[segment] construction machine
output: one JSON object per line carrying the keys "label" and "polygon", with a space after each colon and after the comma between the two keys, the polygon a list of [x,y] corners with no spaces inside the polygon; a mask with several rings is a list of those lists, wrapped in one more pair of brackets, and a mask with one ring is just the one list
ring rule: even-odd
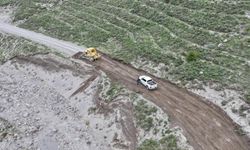
{"label": "construction machine", "polygon": [[72,57],[76,59],[85,58],[91,61],[94,61],[100,58],[102,56],[97,52],[96,48],[94,48],[90,47],[92,48],[88,48],[83,52],[79,52],[72,56]]}

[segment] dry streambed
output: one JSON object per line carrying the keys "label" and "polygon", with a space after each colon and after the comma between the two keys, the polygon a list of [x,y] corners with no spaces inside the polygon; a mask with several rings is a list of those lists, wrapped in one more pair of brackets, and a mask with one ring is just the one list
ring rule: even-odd
{"label": "dry streambed", "polygon": [[[150,146],[148,143],[153,142],[159,146],[180,147],[186,149],[192,149],[187,143],[187,141],[178,127],[170,127],[168,116],[161,111],[158,107],[148,102],[141,96],[127,90],[120,85],[113,83],[106,77],[104,73],[98,72],[91,66],[82,62],[73,62],[51,54],[47,55],[40,55],[28,57],[18,57],[11,60],[0,66],[0,141],[1,139],[0,149],[8,149],[12,150],[19,149],[39,149],[43,150],[70,149],[108,149],[136,149],[138,146],[142,148]],[[151,111],[145,112],[148,107]],[[163,142],[159,143],[160,139]]]}

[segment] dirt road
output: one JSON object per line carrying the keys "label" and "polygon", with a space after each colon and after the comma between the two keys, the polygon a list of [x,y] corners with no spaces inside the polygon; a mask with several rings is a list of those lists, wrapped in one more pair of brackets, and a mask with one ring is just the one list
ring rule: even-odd
{"label": "dirt road", "polygon": [[[159,79],[155,79],[159,84],[159,90],[149,92],[141,86],[137,86],[135,81],[139,74],[145,74],[143,70],[138,70],[128,65],[124,65],[118,61],[113,60],[104,55],[102,59],[93,63],[97,68],[107,73],[110,78],[121,83],[131,90],[140,92],[143,96],[156,104],[169,114],[173,123],[179,125],[184,131],[185,136],[186,136],[191,144],[195,149],[212,150],[216,149],[221,150],[249,150],[250,145],[247,138],[240,136],[234,131],[235,127],[234,123],[225,115],[223,114],[221,110],[217,108],[213,108],[202,100],[201,98],[182,89],[166,81]],[[45,45],[49,47],[60,51],[70,56],[84,48],[75,45],[71,43],[62,41],[36,33],[15,27],[11,25],[0,23],[0,31],[6,32],[13,35],[20,36]]]}
{"label": "dirt road", "polygon": [[125,65],[117,61],[113,60],[106,56],[103,56],[102,60],[100,60],[94,63],[95,66],[105,72],[112,79],[121,83],[127,87],[131,90],[139,92],[146,98],[150,100],[156,104],[160,107],[167,113],[168,113],[173,122],[178,125],[183,129],[184,129],[184,133],[190,142],[192,146],[196,149],[212,150],[216,149],[221,150],[245,150],[249,149],[249,143],[247,143],[247,139],[236,134],[234,130],[235,126],[231,120],[218,108],[212,108],[213,105],[209,105],[206,103],[199,97],[186,91],[185,89],[179,88],[172,84],[167,81],[155,78],[159,85],[159,89],[155,91],[147,91],[144,87],[136,85],[136,76],[143,74],[147,74],[145,71],[139,70],[127,65]]}

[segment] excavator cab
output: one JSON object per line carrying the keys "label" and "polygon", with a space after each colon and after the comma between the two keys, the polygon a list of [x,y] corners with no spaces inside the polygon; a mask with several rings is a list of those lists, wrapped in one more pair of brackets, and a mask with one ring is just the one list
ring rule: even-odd
{"label": "excavator cab", "polygon": [[97,52],[96,48],[89,48],[87,49],[83,52],[79,52],[74,55],[73,54],[73,58],[77,59],[82,58],[87,58],[89,60],[94,61],[100,58],[102,56]]}
{"label": "excavator cab", "polygon": [[100,58],[100,54],[97,52],[96,48],[88,48],[85,52],[85,57],[89,57],[92,61],[96,60]]}

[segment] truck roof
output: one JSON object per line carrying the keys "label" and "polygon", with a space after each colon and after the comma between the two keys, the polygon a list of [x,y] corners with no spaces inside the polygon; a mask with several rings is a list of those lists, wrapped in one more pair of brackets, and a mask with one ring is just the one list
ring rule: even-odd
{"label": "truck roof", "polygon": [[148,81],[148,80],[152,80],[152,78],[148,76],[144,75],[140,76],[140,78],[143,78]]}

